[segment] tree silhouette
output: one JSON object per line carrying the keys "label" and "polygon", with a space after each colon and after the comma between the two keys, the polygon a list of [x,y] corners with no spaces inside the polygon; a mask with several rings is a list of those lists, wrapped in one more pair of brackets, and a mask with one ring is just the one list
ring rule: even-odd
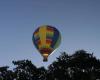
{"label": "tree silhouette", "polygon": [[38,69],[30,62],[32,61],[25,60],[21,60],[19,61],[13,61],[13,64],[17,66],[16,67],[14,70],[16,80],[38,80],[38,76],[39,78],[38,73]]}
{"label": "tree silhouette", "polygon": [[0,80],[13,80],[14,78],[13,72],[10,70],[7,69],[10,67],[7,66],[3,66],[5,67],[0,67]]}
{"label": "tree silhouette", "polygon": [[45,80],[46,78],[46,72],[47,72],[45,68],[44,67],[38,68],[32,64],[32,62],[28,60],[22,60],[18,61],[13,61],[13,63],[16,67],[14,70],[16,80]]}
{"label": "tree silhouette", "polygon": [[57,80],[62,80],[60,79],[67,80],[93,80],[100,79],[100,60],[98,60],[92,55],[94,54],[90,54],[83,50],[78,50],[80,51],[76,51],[73,55],[69,55],[64,52],[61,56],[60,55],[58,59],[57,57],[57,60],[50,65],[49,68],[50,71],[54,77],[55,78],[57,78]]}
{"label": "tree silhouette", "polygon": [[32,63],[32,62],[28,60],[23,60],[15,61],[11,62],[15,65],[15,68],[13,70],[9,70],[9,67],[8,66],[2,67],[0,67],[0,80],[100,80],[100,60],[95,57],[94,55],[83,50],[80,50],[76,51],[74,54],[70,55],[65,53],[67,52],[63,52],[53,63],[49,65],[48,69],[46,69],[43,67],[38,68],[33,64]]}
{"label": "tree silhouette", "polygon": [[38,69],[38,80],[48,80],[47,77],[47,70],[43,67],[39,68]]}
{"label": "tree silhouette", "polygon": [[55,80],[63,80],[61,79],[66,80],[70,80],[70,74],[69,76],[70,72],[69,74],[69,68],[68,61],[70,60],[70,56],[69,56],[64,52],[61,56],[60,55],[58,59],[57,57],[57,61],[55,61],[49,66],[49,70],[48,70],[51,75],[54,79]]}

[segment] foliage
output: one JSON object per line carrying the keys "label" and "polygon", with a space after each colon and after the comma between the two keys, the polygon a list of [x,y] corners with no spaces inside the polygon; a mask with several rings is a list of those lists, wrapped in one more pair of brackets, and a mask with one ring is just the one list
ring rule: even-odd
{"label": "foliage", "polygon": [[91,54],[83,50],[78,50],[80,51],[76,51],[74,54],[70,55],[66,54],[66,52],[63,52],[53,63],[49,65],[48,69],[46,69],[43,67],[38,68],[33,64],[32,63],[32,62],[28,60],[23,60],[15,61],[11,62],[15,65],[15,67],[12,71],[11,69],[10,71],[8,66],[2,67],[0,67],[0,80],[99,80],[100,78],[100,60],[96,58],[93,54],[93,53]]}

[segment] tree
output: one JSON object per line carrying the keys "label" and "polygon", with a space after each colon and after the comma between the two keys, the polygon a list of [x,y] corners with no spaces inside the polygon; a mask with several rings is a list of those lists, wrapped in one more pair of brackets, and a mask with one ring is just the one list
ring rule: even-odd
{"label": "tree", "polygon": [[58,59],[57,57],[57,60],[50,65],[49,68],[50,73],[52,73],[53,77],[57,79],[58,80],[62,80],[60,79],[67,80],[93,80],[100,79],[100,60],[96,59],[93,55],[94,54],[87,53],[87,52],[83,50],[78,50],[80,51],[76,51],[73,55],[69,55],[64,52],[61,56],[60,55]]}
{"label": "tree", "polygon": [[7,69],[10,67],[7,66],[3,66],[5,67],[0,67],[0,80],[13,80],[14,78],[13,72],[10,70]]}
{"label": "tree", "polygon": [[64,52],[64,54],[63,52],[61,56],[58,57],[60,58],[56,58],[58,59],[52,63],[49,67],[49,71],[48,69],[49,73],[50,75],[51,73],[51,77],[55,78],[53,79],[56,80],[63,80],[61,79],[66,80],[70,80],[70,75],[69,70],[68,61],[70,60],[70,56]]}
{"label": "tree", "polygon": [[39,78],[38,73],[38,69],[30,62],[32,61],[26,60],[22,60],[18,61],[13,61],[13,63],[16,67],[14,70],[16,80],[38,80],[38,76]]}
{"label": "tree", "polygon": [[70,55],[65,53],[67,52],[63,52],[53,63],[49,65],[48,69],[46,69],[43,67],[37,68],[34,64],[33,65],[31,61],[27,60],[12,61],[14,62],[12,63],[16,66],[15,67],[13,70],[9,70],[9,67],[8,66],[0,67],[0,80],[99,80],[100,78],[100,60],[95,57],[94,55],[83,50],[80,50],[76,51],[74,54]]}

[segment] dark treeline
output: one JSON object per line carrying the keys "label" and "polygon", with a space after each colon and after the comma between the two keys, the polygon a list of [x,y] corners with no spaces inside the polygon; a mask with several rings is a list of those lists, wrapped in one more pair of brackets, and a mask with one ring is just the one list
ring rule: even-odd
{"label": "dark treeline", "polygon": [[48,67],[48,69],[46,69],[43,67],[37,68],[34,64],[33,65],[31,61],[27,60],[14,61],[12,62],[15,66],[15,67],[12,71],[11,69],[10,71],[8,66],[0,67],[0,80],[100,80],[100,60],[96,58],[93,54],[94,53],[89,53],[83,50],[78,50],[80,51],[76,51],[74,54],[70,55],[69,55],[64,52],[51,64]]}

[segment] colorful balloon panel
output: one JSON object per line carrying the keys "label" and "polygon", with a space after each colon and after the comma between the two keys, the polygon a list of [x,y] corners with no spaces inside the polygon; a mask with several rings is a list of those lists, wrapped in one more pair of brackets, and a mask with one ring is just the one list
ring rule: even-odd
{"label": "colorful balloon panel", "polygon": [[44,26],[41,26],[37,29],[35,31],[33,34],[33,35],[32,39],[35,46],[44,58],[44,61],[47,61],[48,56],[58,47],[61,41],[61,36],[59,31],[55,28],[51,26],[47,25],[42,25]]}

